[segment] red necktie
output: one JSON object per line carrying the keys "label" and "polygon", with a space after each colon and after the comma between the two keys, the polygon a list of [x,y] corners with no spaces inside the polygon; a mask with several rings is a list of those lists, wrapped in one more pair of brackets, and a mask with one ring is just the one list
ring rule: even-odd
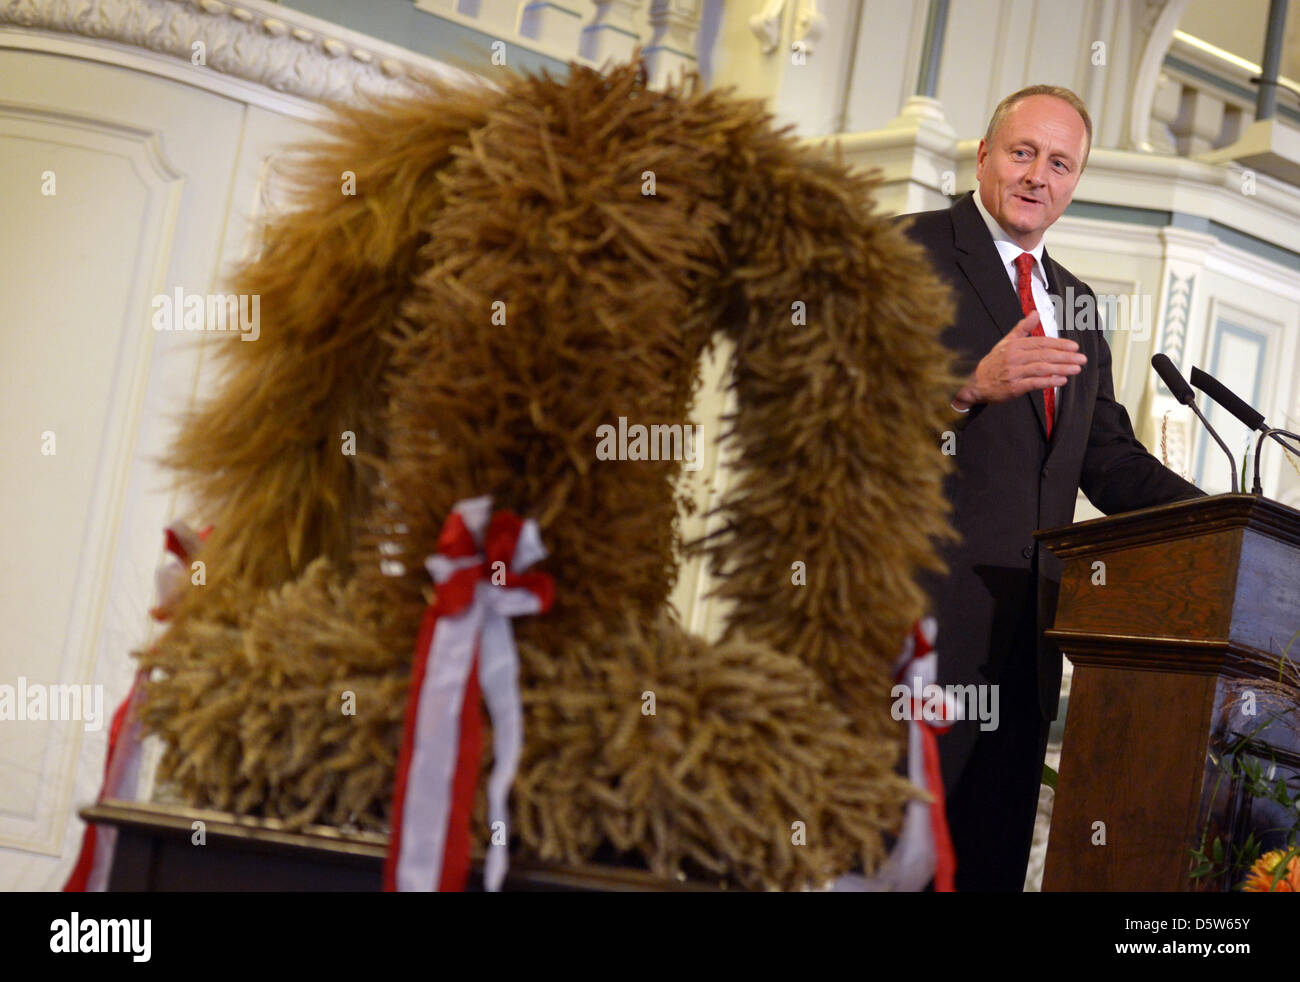
{"label": "red necktie", "polygon": [[[1017,287],[1023,315],[1027,316],[1036,309],[1032,293],[1032,269],[1035,258],[1029,253],[1021,253],[1015,260],[1018,272]],[[1041,390],[1044,404],[1047,437],[1051,438],[1055,409],[1055,391],[1051,387]],[[1031,337],[1045,337],[1040,315],[1040,320],[1031,333]]]}

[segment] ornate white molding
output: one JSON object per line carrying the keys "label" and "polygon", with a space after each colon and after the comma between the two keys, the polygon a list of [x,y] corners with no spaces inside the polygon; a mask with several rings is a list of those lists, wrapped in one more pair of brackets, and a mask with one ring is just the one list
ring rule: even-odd
{"label": "ornate white molding", "polygon": [[[0,28],[18,28],[25,32],[72,36],[139,49],[176,61],[194,73],[215,72],[314,102],[355,102],[359,96],[377,96],[407,92],[413,79],[429,75],[467,79],[472,76],[436,61],[263,0],[228,3],[217,0],[0,0]],[[202,64],[195,63],[200,42],[202,46]]]}
{"label": "ornate white molding", "polygon": [[817,0],[800,0],[795,17],[793,38],[795,42],[802,42],[805,54],[812,54],[816,44],[824,34],[826,25],[826,18],[818,9]]}
{"label": "ornate white molding", "polygon": [[[1188,271],[1181,275],[1170,269],[1165,294],[1163,321],[1160,328],[1159,345],[1176,367],[1183,367],[1187,346],[1188,320],[1191,310],[1193,293],[1196,277],[1195,271]],[[1156,389],[1163,395],[1173,395],[1161,379]]]}
{"label": "ornate white molding", "polygon": [[[748,26],[758,39],[763,54],[772,54],[779,45],[786,0],[769,0],[763,8],[748,19]],[[811,54],[825,31],[827,17],[818,10],[817,0],[798,0],[794,18],[792,42],[802,42],[804,54]]]}
{"label": "ornate white molding", "polygon": [[775,51],[780,39],[782,16],[786,0],[769,0],[764,8],[749,18],[748,26],[758,39],[763,54],[770,54]]}

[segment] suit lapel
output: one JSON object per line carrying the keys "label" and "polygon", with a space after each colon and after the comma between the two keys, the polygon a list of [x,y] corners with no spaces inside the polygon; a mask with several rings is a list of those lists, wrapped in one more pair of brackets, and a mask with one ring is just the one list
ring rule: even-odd
{"label": "suit lapel", "polygon": [[[973,199],[974,192],[969,192],[952,206],[951,213],[954,229],[954,242],[957,253],[957,263],[979,297],[989,316],[988,331],[993,343],[999,341],[1023,317],[1018,296],[1010,281],[995,244]],[[1024,398],[1031,406],[1046,440],[1046,420],[1042,393],[1029,393]]]}

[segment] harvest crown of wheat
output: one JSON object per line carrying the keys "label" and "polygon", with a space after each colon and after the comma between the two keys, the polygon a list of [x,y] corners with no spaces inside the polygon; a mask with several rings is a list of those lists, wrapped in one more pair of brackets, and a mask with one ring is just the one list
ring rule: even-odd
{"label": "harvest crown of wheat", "polygon": [[[192,497],[194,519],[213,528],[201,548],[207,582],[181,597],[159,642],[138,657],[150,673],[140,718],[166,745],[160,773],[188,802],[288,821],[388,829],[416,644],[427,609],[446,600],[427,567],[460,503],[482,500],[536,522],[554,598],[545,614],[515,619],[523,747],[510,793],[508,835],[513,854],[570,862],[619,853],[664,875],[712,873],[749,886],[799,888],[879,865],[914,788],[897,770],[904,730],[890,715],[891,667],[924,602],[915,575],[937,565],[934,541],[945,533],[944,458],[936,449],[953,380],[937,332],[951,315],[947,291],[898,228],[872,210],[872,181],[776,129],[761,104],[702,89],[695,78],[652,92],[634,62],[601,74],[575,65],[565,80],[512,74],[496,89],[431,83],[415,98],[338,112],[327,139],[297,161],[295,205],[266,224],[259,254],[236,273],[231,290],[261,298],[261,334],[255,344],[224,343],[221,384],[184,423],[168,460]],[[680,459],[602,459],[601,426],[687,424],[704,351],[727,337],[737,406],[724,435],[736,463],[716,534],[701,543],[731,620],[716,644],[686,631],[667,604],[679,564]],[[491,834],[481,785],[471,835],[482,846]],[[343,172],[354,173],[356,194],[339,192]]]}

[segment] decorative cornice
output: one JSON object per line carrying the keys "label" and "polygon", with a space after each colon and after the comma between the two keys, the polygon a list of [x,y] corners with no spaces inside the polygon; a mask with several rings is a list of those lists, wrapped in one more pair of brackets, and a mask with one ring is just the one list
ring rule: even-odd
{"label": "decorative cornice", "polygon": [[[472,78],[449,66],[264,0],[228,3],[217,0],[0,0],[0,26],[74,36],[128,46],[180,61],[194,72],[216,72],[315,102],[354,102],[360,97],[394,95],[410,90],[413,79],[431,76]],[[197,42],[203,44],[202,64],[194,64]]]}

